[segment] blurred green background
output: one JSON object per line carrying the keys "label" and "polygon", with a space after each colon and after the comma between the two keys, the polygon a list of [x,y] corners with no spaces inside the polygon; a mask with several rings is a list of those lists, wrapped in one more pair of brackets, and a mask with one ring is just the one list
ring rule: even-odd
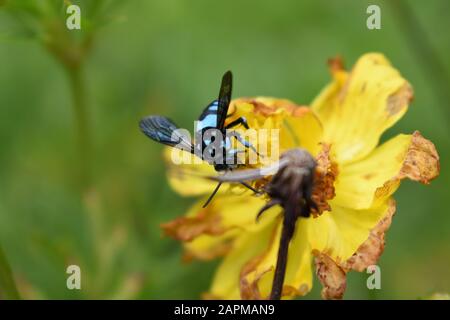
{"label": "blurred green background", "polygon": [[[398,299],[427,297],[434,292],[450,292],[450,212],[448,208],[450,177],[447,169],[450,155],[450,86],[449,1],[296,1],[214,1],[99,0],[71,1],[82,6],[82,31],[66,31],[65,26],[66,13],[62,0],[2,0],[0,4],[0,242],[8,259],[22,298],[95,298],[196,299],[207,289],[218,261],[181,263],[181,244],[160,234],[159,224],[182,215],[194,200],[183,198],[171,191],[166,181],[160,147],[140,133],[137,123],[145,114],[165,114],[191,130],[193,120],[216,94],[222,72],[231,68],[235,78],[234,97],[263,95],[287,98],[307,105],[330,79],[325,60],[338,54],[344,58],[349,68],[362,53],[373,51],[383,52],[414,86],[415,99],[407,115],[383,136],[383,141],[399,133],[410,133],[417,129],[436,144],[441,157],[441,176],[428,187],[405,181],[396,195],[398,210],[388,235],[386,249],[379,263],[382,271],[382,289],[370,291],[366,288],[367,274],[351,273],[345,298]],[[82,291],[66,289],[66,266],[75,263],[82,269]],[[382,15],[382,30],[368,30],[366,9],[369,4],[379,4]],[[320,285],[316,279],[314,290],[307,298],[320,298]]]}

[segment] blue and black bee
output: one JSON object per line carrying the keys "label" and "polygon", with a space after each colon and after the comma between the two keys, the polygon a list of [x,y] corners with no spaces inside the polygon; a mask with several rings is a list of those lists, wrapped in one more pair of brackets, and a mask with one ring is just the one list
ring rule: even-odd
{"label": "blue and black bee", "polygon": [[[216,171],[220,172],[233,170],[239,165],[237,159],[238,154],[244,150],[232,148],[231,137],[237,139],[245,148],[250,149],[257,153],[252,144],[242,138],[238,132],[227,130],[242,124],[247,130],[249,127],[245,118],[240,117],[225,126],[225,124],[231,99],[232,87],[232,75],[231,71],[227,71],[223,76],[218,99],[214,100],[204,109],[196,123],[194,143],[179,131],[180,128],[171,120],[166,117],[155,115],[146,117],[140,121],[140,127],[143,133],[153,140],[160,143],[183,150],[188,151],[213,165]],[[206,207],[220,188],[222,182],[219,182],[211,195],[206,202],[203,207]],[[244,181],[240,183],[255,192],[258,192]],[[219,149],[216,144],[212,149],[213,143],[218,139],[219,143]]]}

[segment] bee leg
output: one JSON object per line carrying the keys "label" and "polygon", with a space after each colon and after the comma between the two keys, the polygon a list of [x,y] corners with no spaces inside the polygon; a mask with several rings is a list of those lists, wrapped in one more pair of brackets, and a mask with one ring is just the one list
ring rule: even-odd
{"label": "bee leg", "polygon": [[[258,190],[254,188],[250,185],[247,183],[243,181],[239,181],[240,184],[252,191],[257,195],[261,195],[265,192],[262,190]],[[232,150],[238,152],[240,152],[239,153],[244,151],[242,150]],[[228,170],[231,171],[234,169],[230,167]]]}
{"label": "bee leg", "polygon": [[233,128],[234,127],[241,124],[247,129],[249,129],[249,126],[245,117],[240,117],[238,118],[227,125],[226,124],[225,129]]}
{"label": "bee leg", "polygon": [[258,190],[254,188],[250,185],[245,182],[240,182],[241,184],[252,191],[257,195],[259,195],[263,194],[263,191],[259,190]]}
{"label": "bee leg", "polygon": [[281,204],[281,200],[277,199],[271,199],[268,203],[263,206],[257,214],[256,219],[257,223],[258,222],[261,215],[267,210],[276,205],[277,205]]}
{"label": "bee leg", "polygon": [[219,182],[218,184],[211,195],[209,197],[205,203],[202,208],[205,208],[211,201],[219,189],[222,184],[222,182]]}
{"label": "bee leg", "polygon": [[237,132],[233,131],[231,135],[232,137],[236,138],[236,140],[240,142],[245,148],[250,149],[256,153],[257,155],[262,157],[257,151],[255,147],[249,142],[241,137],[241,135]]}
{"label": "bee leg", "polygon": [[[225,160],[227,164],[236,165],[243,164],[243,163],[239,161],[238,155],[242,153],[245,153],[245,150],[233,149],[231,150],[229,150],[226,154],[226,160]],[[232,170],[231,165],[229,169],[230,171]]]}

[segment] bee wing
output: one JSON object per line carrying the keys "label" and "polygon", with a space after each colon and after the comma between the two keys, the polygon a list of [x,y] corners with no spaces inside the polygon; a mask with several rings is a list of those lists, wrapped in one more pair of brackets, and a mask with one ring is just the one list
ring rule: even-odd
{"label": "bee wing", "polygon": [[139,124],[141,131],[147,136],[151,139],[157,142],[183,150],[188,151],[194,154],[194,149],[192,144],[188,136],[182,132],[178,126],[174,122],[167,118],[162,116],[149,116],[142,119]]}
{"label": "bee wing", "polygon": [[232,85],[232,71],[228,71],[223,75],[220,90],[218,100],[218,111],[217,115],[218,119],[217,124],[218,122],[217,129],[223,129],[225,121],[228,111],[229,105],[231,101]]}
{"label": "bee wing", "polygon": [[275,175],[279,169],[284,167],[289,164],[289,159],[284,158],[273,164],[269,166],[255,169],[240,170],[234,171],[230,171],[222,175],[211,177],[211,179],[223,182],[239,182],[255,180],[263,177],[268,176]]}
{"label": "bee wing", "polygon": [[208,104],[200,115],[198,119],[198,124],[196,130],[197,132],[205,128],[216,128],[220,130],[223,129],[226,117],[228,112],[229,106],[231,100],[232,82],[232,75],[231,71],[227,71],[223,76],[222,80],[218,99],[215,100]]}

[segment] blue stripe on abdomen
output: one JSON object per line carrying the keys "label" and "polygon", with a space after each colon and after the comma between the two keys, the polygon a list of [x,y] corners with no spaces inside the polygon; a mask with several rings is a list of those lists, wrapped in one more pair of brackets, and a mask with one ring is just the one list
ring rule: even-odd
{"label": "blue stripe on abdomen", "polygon": [[218,109],[218,101],[214,100],[205,110],[202,117],[198,120],[197,126],[196,130],[199,131],[203,129],[208,127],[215,128],[217,127],[218,117],[217,113]]}
{"label": "blue stripe on abdomen", "polygon": [[196,131],[199,131],[209,127],[212,128],[216,128],[217,124],[217,114],[209,114],[203,119],[198,121]]}

